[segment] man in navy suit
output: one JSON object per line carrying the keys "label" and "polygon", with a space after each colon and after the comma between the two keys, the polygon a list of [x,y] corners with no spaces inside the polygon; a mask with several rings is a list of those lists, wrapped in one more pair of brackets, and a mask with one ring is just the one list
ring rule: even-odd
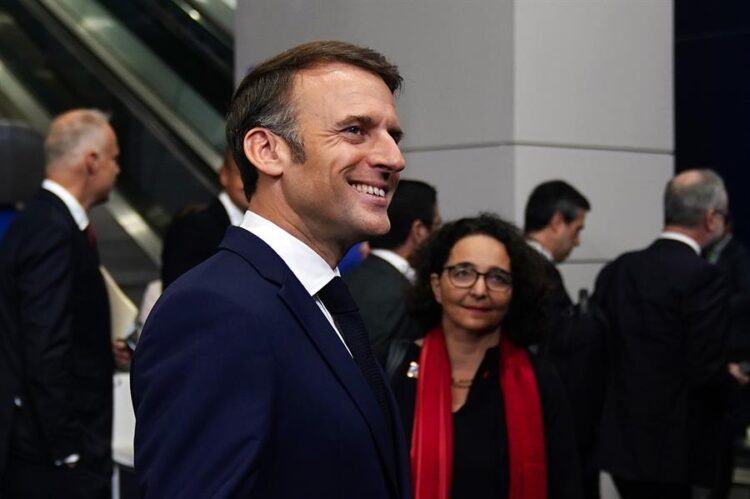
{"label": "man in navy suit", "polygon": [[134,359],[132,385],[136,414],[135,469],[144,498],[200,497],[313,498],[407,498],[411,495],[405,442],[391,395],[369,349],[366,333],[338,274],[336,264],[352,244],[390,230],[387,209],[405,162],[397,144],[402,136],[393,96],[402,81],[396,67],[372,50],[340,42],[314,42],[288,50],[257,66],[237,87],[228,117],[227,134],[251,204],[240,227],[230,227],[217,253],[170,285],[147,321]]}

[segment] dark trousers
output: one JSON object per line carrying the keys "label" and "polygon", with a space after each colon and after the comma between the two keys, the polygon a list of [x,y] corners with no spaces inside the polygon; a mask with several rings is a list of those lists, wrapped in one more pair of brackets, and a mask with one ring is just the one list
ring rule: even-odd
{"label": "dark trousers", "polygon": [[692,491],[690,484],[680,484],[651,482],[635,481],[613,476],[613,480],[622,499],[691,499]]}
{"label": "dark trousers", "polygon": [[112,492],[111,485],[111,474],[102,473],[93,471],[82,463],[73,468],[69,468],[64,465],[59,467],[28,462],[11,457],[0,480],[0,497],[16,499],[111,499]]}

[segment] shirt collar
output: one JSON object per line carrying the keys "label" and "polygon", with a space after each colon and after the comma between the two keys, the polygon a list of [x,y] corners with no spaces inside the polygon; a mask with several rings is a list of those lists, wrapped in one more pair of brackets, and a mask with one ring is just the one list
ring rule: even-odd
{"label": "shirt collar", "polygon": [[84,230],[90,223],[87,213],[76,198],[60,184],[50,179],[45,179],[42,183],[42,188],[54,194],[64,203],[80,230]]}
{"label": "shirt collar", "polygon": [[243,221],[243,211],[234,204],[229,196],[226,191],[222,191],[218,196],[219,200],[223,206],[229,218],[231,226],[239,226]]}
{"label": "shirt collar", "polygon": [[553,258],[552,255],[542,244],[535,240],[531,239],[526,239],[527,244],[536,250],[545,257],[548,261],[553,262]]}
{"label": "shirt collar", "polygon": [[409,263],[405,258],[390,250],[379,248],[371,249],[371,254],[372,254],[384,260],[390,264],[406,277],[410,282],[414,283],[416,275],[415,269],[411,267]]}
{"label": "shirt collar", "polygon": [[688,236],[681,233],[670,231],[665,231],[660,234],[659,239],[666,239],[678,241],[688,245],[695,251],[698,256],[702,255],[701,254],[701,248],[699,244],[693,239]]}
{"label": "shirt collar", "polygon": [[335,277],[340,275],[338,268],[332,269],[321,256],[316,253],[313,249],[272,222],[251,211],[247,210],[240,226],[257,236],[272,248],[282,259],[312,297],[316,294],[329,282]]}

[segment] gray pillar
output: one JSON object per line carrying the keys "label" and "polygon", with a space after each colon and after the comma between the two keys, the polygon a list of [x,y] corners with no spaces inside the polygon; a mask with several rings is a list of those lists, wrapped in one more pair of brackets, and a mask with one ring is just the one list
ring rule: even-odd
{"label": "gray pillar", "polygon": [[265,58],[295,44],[318,39],[340,39],[373,47],[399,65],[407,83],[399,102],[399,112],[406,135],[403,148],[408,162],[405,177],[422,179],[437,186],[445,220],[492,210],[522,225],[525,200],[536,183],[556,177],[580,187],[593,204],[581,245],[561,268],[572,294],[582,287],[590,288],[603,262],[626,250],[647,245],[660,230],[662,216],[661,193],[673,170],[672,40],[672,3],[668,0],[343,0],[277,0],[273,2],[237,2],[236,51],[238,76]]}

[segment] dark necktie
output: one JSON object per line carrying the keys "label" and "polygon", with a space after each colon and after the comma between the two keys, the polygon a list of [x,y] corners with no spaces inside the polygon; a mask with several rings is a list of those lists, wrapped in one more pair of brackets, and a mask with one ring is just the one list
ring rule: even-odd
{"label": "dark necktie", "polygon": [[340,277],[334,277],[318,294],[326,308],[330,312],[350,351],[355,361],[373,392],[382,410],[388,430],[392,432],[389,412],[386,387],[371,349],[365,326],[358,309],[346,285]]}
{"label": "dark necktie", "polygon": [[96,236],[93,227],[89,223],[83,231],[83,233],[91,247],[95,250],[97,249]]}

